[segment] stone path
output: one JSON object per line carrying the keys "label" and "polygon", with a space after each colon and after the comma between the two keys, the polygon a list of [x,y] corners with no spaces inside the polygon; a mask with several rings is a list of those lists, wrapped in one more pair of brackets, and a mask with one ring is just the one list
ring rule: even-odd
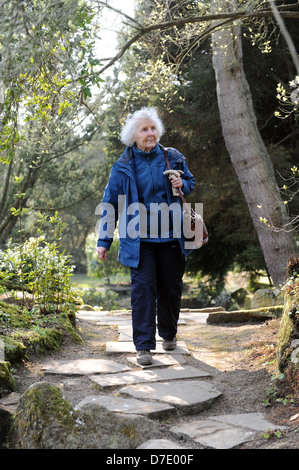
{"label": "stone path", "polygon": [[[77,316],[79,320],[88,320],[100,325],[118,325],[118,341],[106,343],[106,359],[78,359],[70,361],[58,361],[43,370],[46,375],[55,374],[70,376],[87,376],[101,391],[85,398],[75,406],[79,409],[87,403],[98,403],[111,411],[127,414],[138,414],[159,420],[169,417],[177,417],[177,422],[169,430],[174,439],[149,440],[141,445],[141,449],[190,449],[198,445],[205,448],[226,449],[233,448],[253,439],[259,434],[279,428],[269,422],[259,413],[229,414],[200,419],[200,412],[212,407],[215,400],[221,399],[222,394],[216,387],[210,374],[186,363],[186,358],[191,354],[184,341],[179,341],[176,349],[170,353],[162,349],[161,338],[157,338],[157,348],[153,353],[153,364],[149,366],[140,366],[136,361],[135,350],[132,340],[131,317],[129,312],[80,311]],[[195,322],[206,323],[210,312],[199,310],[181,310],[180,323]],[[125,354],[126,364],[115,361],[113,355]],[[183,417],[195,415],[191,422]],[[178,440],[183,440],[185,446],[179,445]]]}

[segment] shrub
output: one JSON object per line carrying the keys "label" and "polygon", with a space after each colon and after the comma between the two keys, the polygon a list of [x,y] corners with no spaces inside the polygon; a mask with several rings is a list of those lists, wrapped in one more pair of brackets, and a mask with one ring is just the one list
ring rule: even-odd
{"label": "shrub", "polygon": [[86,291],[82,297],[84,303],[94,306],[103,307],[101,308],[111,310],[120,308],[117,303],[118,297],[117,293],[109,289],[105,289],[105,291],[100,291],[95,288],[91,288]]}
{"label": "shrub", "polygon": [[[31,303],[40,303],[43,311],[60,310],[63,303],[72,300],[72,293],[71,278],[74,267],[69,264],[69,257],[60,252],[58,243],[63,229],[63,225],[55,213],[55,217],[49,218],[49,223],[54,224],[54,242],[50,243],[45,240],[45,237],[39,229],[40,236],[36,238],[31,238],[23,243],[13,244],[11,240],[5,252],[0,250],[0,286],[5,287],[10,290],[18,290],[23,292],[23,302],[27,291],[31,293]],[[39,220],[45,221],[45,217]]]}

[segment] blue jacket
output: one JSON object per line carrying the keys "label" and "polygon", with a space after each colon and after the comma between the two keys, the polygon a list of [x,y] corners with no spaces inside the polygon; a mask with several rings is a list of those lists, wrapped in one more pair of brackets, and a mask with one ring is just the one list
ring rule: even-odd
{"label": "blue jacket", "polygon": [[[118,256],[118,260],[123,264],[130,267],[137,267],[139,263],[140,241],[140,235],[142,228],[138,226],[139,219],[140,195],[144,191],[147,198],[152,197],[152,201],[145,201],[145,205],[149,202],[157,201],[158,204],[163,196],[169,206],[174,203],[178,203],[179,199],[172,194],[172,186],[167,176],[162,173],[168,169],[166,163],[165,158],[163,164],[164,168],[158,169],[157,165],[151,169],[146,180],[145,174],[138,178],[138,185],[137,187],[136,168],[136,161],[134,155],[134,151],[132,147],[127,147],[121,156],[112,167],[108,183],[105,189],[102,204],[102,211],[99,234],[97,245],[109,249],[113,240],[113,233],[115,229],[117,220],[119,220],[120,246]],[[184,171],[182,177],[183,183],[182,190],[186,198],[190,193],[195,185],[195,179],[188,169],[185,157],[177,150],[173,148],[168,148],[167,153],[171,168]],[[155,200],[155,183],[159,174],[154,172],[157,171],[163,176],[165,184],[165,191],[162,197],[161,185],[160,186],[160,192]],[[184,249],[184,239],[182,234],[178,239],[183,254],[186,256],[192,251]],[[127,236],[126,229],[129,226],[136,228],[136,237]],[[154,155],[164,152],[164,148],[159,143],[150,154]],[[142,181],[145,180],[145,187],[142,189]],[[150,181],[152,181],[153,187],[152,192],[150,186]],[[148,196],[151,192],[154,196]],[[155,239],[152,241],[159,241],[159,239]],[[150,157],[152,155],[146,154],[145,155]]]}

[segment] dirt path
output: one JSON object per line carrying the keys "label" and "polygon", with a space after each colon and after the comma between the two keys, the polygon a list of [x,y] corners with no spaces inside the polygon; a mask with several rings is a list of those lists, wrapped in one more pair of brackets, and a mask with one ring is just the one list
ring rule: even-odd
{"label": "dirt path", "polygon": [[[272,448],[293,449],[298,448],[299,419],[292,419],[299,411],[298,403],[278,404],[270,407],[267,403],[267,393],[271,388],[271,378],[276,368],[276,357],[275,352],[279,320],[274,320],[261,323],[211,325],[189,322],[185,325],[180,325],[178,339],[184,341],[191,352],[191,356],[186,356],[187,363],[211,374],[215,385],[224,395],[208,410],[201,413],[201,418],[217,414],[256,412],[262,412],[266,418],[273,423],[286,426],[286,431],[280,436],[273,435],[265,436],[242,445],[241,448]],[[56,375],[45,375],[42,369],[57,360],[67,360],[83,358],[106,358],[105,345],[106,341],[117,341],[118,337],[117,326],[97,326],[94,322],[79,320],[78,327],[83,341],[82,345],[66,342],[61,350],[46,356],[31,356],[29,361],[15,368],[15,376],[17,380],[17,392],[22,393],[33,383],[44,380],[59,385],[63,390],[66,399],[75,405],[88,395],[95,394],[94,386],[88,377],[68,377]],[[113,360],[126,363],[126,354],[113,355]],[[170,419],[166,424],[165,430],[167,434],[167,426],[172,424]],[[187,418],[191,420],[198,419],[198,415]]]}

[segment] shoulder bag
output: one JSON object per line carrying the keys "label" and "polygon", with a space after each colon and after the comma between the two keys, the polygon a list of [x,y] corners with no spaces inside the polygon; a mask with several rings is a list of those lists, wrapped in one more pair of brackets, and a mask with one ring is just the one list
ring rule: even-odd
{"label": "shoulder bag", "polygon": [[[182,203],[183,211],[183,216],[184,232],[185,238],[188,243],[188,248],[195,249],[200,248],[208,243],[209,234],[206,226],[202,216],[194,211],[191,206],[186,200],[180,188],[176,188],[179,197]],[[167,166],[169,170],[173,170],[170,165],[166,149],[164,147],[164,153]],[[186,237],[185,232],[187,235]]]}

